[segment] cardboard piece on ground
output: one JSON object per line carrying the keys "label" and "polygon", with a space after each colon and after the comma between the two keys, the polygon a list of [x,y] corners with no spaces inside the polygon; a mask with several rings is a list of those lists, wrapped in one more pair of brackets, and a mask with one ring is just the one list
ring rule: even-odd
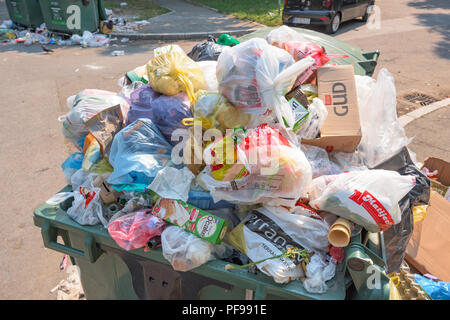
{"label": "cardboard piece on ground", "polygon": [[444,196],[449,188],[450,184],[450,163],[438,158],[430,157],[424,161],[423,166],[427,168],[431,171],[438,170],[437,179],[438,181],[430,179],[433,190]]}
{"label": "cardboard piece on ground", "polygon": [[424,220],[417,222],[414,226],[414,231],[406,250],[406,261],[409,263],[423,274],[429,273],[446,282],[450,282],[450,256],[449,252],[450,244],[450,202],[445,199],[435,191],[432,191],[430,204],[427,209],[427,214]]}
{"label": "cardboard piece on ground", "polygon": [[340,66],[325,66],[318,68],[318,93],[319,97],[324,103],[327,108],[328,115],[321,130],[321,134],[320,138],[314,139],[302,139],[303,143],[324,148],[329,152],[333,151],[354,152],[359,144],[361,137],[361,129],[355,79],[354,74],[354,69],[352,65],[342,65]]}

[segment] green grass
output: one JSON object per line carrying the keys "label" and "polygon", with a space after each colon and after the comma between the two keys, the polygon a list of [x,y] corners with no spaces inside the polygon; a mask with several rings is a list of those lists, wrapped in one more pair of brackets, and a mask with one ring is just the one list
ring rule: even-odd
{"label": "green grass", "polygon": [[[138,20],[145,20],[168,12],[171,11],[163,7],[152,1],[146,0],[105,0],[104,3],[105,7],[109,9],[115,9],[113,14],[122,14],[138,16]],[[129,4],[124,7],[119,6],[121,2],[126,2]]]}
{"label": "green grass", "polygon": [[281,10],[279,15],[278,12],[278,0],[187,0],[190,2],[195,4],[204,5],[216,9],[221,13],[232,15],[239,19],[245,19],[257,22],[269,26],[275,26],[282,25],[282,12],[284,1],[281,1]]}

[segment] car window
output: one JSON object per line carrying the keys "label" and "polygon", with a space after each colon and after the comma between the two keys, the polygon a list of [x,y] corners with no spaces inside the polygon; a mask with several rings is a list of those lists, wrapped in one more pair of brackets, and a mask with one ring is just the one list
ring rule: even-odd
{"label": "car window", "polygon": [[344,0],[343,3],[344,1],[344,5],[351,5],[356,3],[356,0]]}

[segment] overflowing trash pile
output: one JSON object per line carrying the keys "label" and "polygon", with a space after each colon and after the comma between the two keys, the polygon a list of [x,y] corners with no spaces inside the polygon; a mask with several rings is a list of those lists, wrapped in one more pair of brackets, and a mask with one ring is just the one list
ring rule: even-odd
{"label": "overflowing trash pile", "polygon": [[187,55],[178,45],[168,45],[155,49],[147,64],[130,71],[118,81],[121,88],[118,93],[95,89],[86,89],[67,99],[68,113],[60,118],[64,137],[79,149],[62,164],[63,172],[73,191],[66,196],[75,198],[67,214],[81,225],[103,225],[118,245],[125,250],[162,248],[162,253],[176,271],[188,271],[214,259],[228,261],[227,272],[252,265],[278,283],[300,281],[309,293],[325,293],[328,289],[326,282],[335,276],[337,265],[343,262],[345,248],[362,229],[375,233],[383,231],[386,244],[387,273],[398,270],[403,261],[405,249],[412,231],[413,209],[417,206],[429,204],[430,182],[417,166],[413,155],[406,147],[410,141],[396,118],[396,91],[392,75],[385,69],[380,70],[377,79],[354,75],[353,65],[337,65],[329,61],[346,57],[328,55],[322,47],[308,41],[290,28],[283,26],[270,32],[266,39],[254,38],[241,43],[235,39],[210,39],[197,45]]}

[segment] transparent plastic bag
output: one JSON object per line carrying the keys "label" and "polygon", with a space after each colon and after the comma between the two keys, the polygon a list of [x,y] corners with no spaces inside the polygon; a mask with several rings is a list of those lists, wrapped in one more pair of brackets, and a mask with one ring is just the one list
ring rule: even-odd
{"label": "transparent plastic bag", "polygon": [[266,39],[268,43],[274,46],[281,48],[282,43],[288,41],[299,41],[303,42],[307,41],[302,35],[291,28],[285,25],[281,26],[281,27],[274,29],[267,35]]}
{"label": "transparent plastic bag", "polygon": [[327,109],[323,103],[319,98],[314,98],[312,103],[308,107],[309,114],[305,122],[296,133],[300,137],[304,139],[314,139],[319,136],[320,130],[328,115]]}
{"label": "transparent plastic bag", "polygon": [[204,89],[211,92],[218,92],[218,83],[216,74],[217,62],[218,61],[200,61],[196,63],[199,65],[199,66],[203,71],[205,82],[203,89]]}
{"label": "transparent plastic bag", "polygon": [[77,146],[78,141],[90,132],[84,123],[90,119],[98,113],[106,109],[120,104],[123,117],[125,120],[129,109],[129,106],[126,100],[115,93],[107,91],[94,89],[85,89],[76,95],[72,96],[67,99],[67,105],[71,110],[64,116],[60,117],[60,119],[63,123],[62,131],[65,138]]}
{"label": "transparent plastic bag", "polygon": [[[286,52],[273,46],[268,46],[263,52],[256,66],[256,79],[261,100],[263,106],[274,113],[278,122],[292,128],[294,124],[294,115],[291,107],[285,97],[285,94],[290,91],[298,75],[302,73],[314,64],[313,58],[306,58],[291,65],[285,62],[289,60]],[[282,65],[290,65],[281,71],[279,70],[280,60]]]}
{"label": "transparent plastic bag", "polygon": [[386,170],[364,170],[319,177],[313,180],[311,184],[309,193],[310,199],[309,205],[316,209],[329,212],[338,215],[364,227],[369,231],[375,233],[386,230],[401,221],[401,212],[398,203],[415,185],[415,177],[407,175],[403,176],[394,171]]}
{"label": "transparent plastic bag", "polygon": [[310,262],[306,266],[306,278],[303,285],[306,290],[311,293],[319,293],[317,294],[325,293],[328,289],[326,281],[330,280],[335,276],[336,266],[336,262],[331,259],[327,262],[325,258],[318,254],[314,254],[311,258]]}
{"label": "transparent plastic bag", "polygon": [[171,199],[181,200],[186,202],[188,200],[190,187],[192,181],[195,177],[188,168],[179,169],[171,167],[165,167],[159,171],[156,176],[152,183],[147,187],[156,193],[161,197]]}
{"label": "transparent plastic bag", "polygon": [[[67,210],[67,214],[78,223],[82,225],[95,225],[101,222],[106,227],[108,223],[103,213],[103,204],[100,198],[100,193],[101,189],[94,187],[93,182],[94,178],[98,175],[94,174],[88,174],[87,176],[82,174],[81,176],[77,175],[77,177],[84,178],[82,183],[78,185],[73,189],[74,195],[74,200],[71,207]],[[75,179],[73,175],[71,179]]]}
{"label": "transparent plastic bag", "polygon": [[393,76],[384,68],[380,70],[376,82],[360,77],[356,77],[356,84],[358,97],[362,136],[358,149],[366,164],[371,169],[396,154],[411,141],[406,135],[405,130],[398,121],[397,117],[396,100],[396,90]]}
{"label": "transparent plastic bag", "polygon": [[154,123],[149,119],[140,118],[120,131],[114,138],[111,148],[109,160],[114,170],[108,179],[108,183],[113,184],[125,184],[129,183],[146,184],[150,184],[158,171],[168,164],[170,160],[172,147],[164,138]]}
{"label": "transparent plastic bag", "polygon": [[164,53],[157,56],[147,63],[147,70],[149,82],[153,89],[165,95],[170,96],[183,92],[186,92],[190,101],[194,101],[194,94],[196,91],[204,86],[204,77],[203,72],[196,62],[191,59],[186,54],[174,51],[175,52]]}
{"label": "transparent plastic bag", "polygon": [[[219,92],[225,96],[235,107],[240,108],[245,112],[250,113],[263,114],[266,110],[262,107],[260,98],[257,87],[256,76],[256,65],[262,52],[268,45],[264,39],[254,38],[223,51],[218,60],[216,72],[219,85]],[[292,64],[293,60],[289,57],[285,63]],[[279,70],[287,66],[280,66]]]}
{"label": "transparent plastic bag", "polygon": [[312,167],[312,177],[313,179],[320,176],[324,175],[328,175],[332,174],[332,165],[330,162],[327,151],[324,149],[319,147],[302,144],[301,148]]}
{"label": "transparent plastic bag", "polygon": [[[289,137],[288,132],[282,129],[263,124],[254,129],[249,130],[236,146],[236,156],[238,161],[230,164],[227,154],[227,148],[235,146],[232,142],[228,144],[224,139],[210,145],[204,152],[205,163],[211,164],[207,173],[202,175],[201,179],[210,191],[214,201],[224,200],[236,203],[250,204],[257,203],[265,203],[273,205],[280,205],[293,206],[298,198],[305,193],[312,178],[311,166],[301,150],[285,137]],[[226,171],[219,176],[214,174],[211,170],[220,169],[226,166]],[[217,148],[212,154],[211,150],[216,144]],[[217,146],[217,143],[222,143],[222,146]],[[220,149],[224,150],[223,154]]]}
{"label": "transparent plastic bag", "polygon": [[223,51],[218,60],[217,73],[220,93],[227,97],[234,106],[247,113],[258,115],[268,114],[273,112],[279,122],[289,126],[293,125],[293,116],[292,111],[284,96],[291,88],[295,81],[296,77],[314,63],[313,59],[305,59],[294,64],[293,58],[285,51],[270,45],[263,39],[255,38]]}
{"label": "transparent plastic bag", "polygon": [[214,259],[214,245],[211,243],[183,230],[176,226],[169,226],[162,232],[161,236],[162,250],[164,258],[170,262],[174,270],[186,272],[200,266],[209,261]]}
{"label": "transparent plastic bag", "polygon": [[163,220],[151,214],[151,209],[145,209],[127,214],[111,222],[108,226],[108,232],[118,245],[127,251],[145,247],[149,240],[161,234],[167,224]]}

